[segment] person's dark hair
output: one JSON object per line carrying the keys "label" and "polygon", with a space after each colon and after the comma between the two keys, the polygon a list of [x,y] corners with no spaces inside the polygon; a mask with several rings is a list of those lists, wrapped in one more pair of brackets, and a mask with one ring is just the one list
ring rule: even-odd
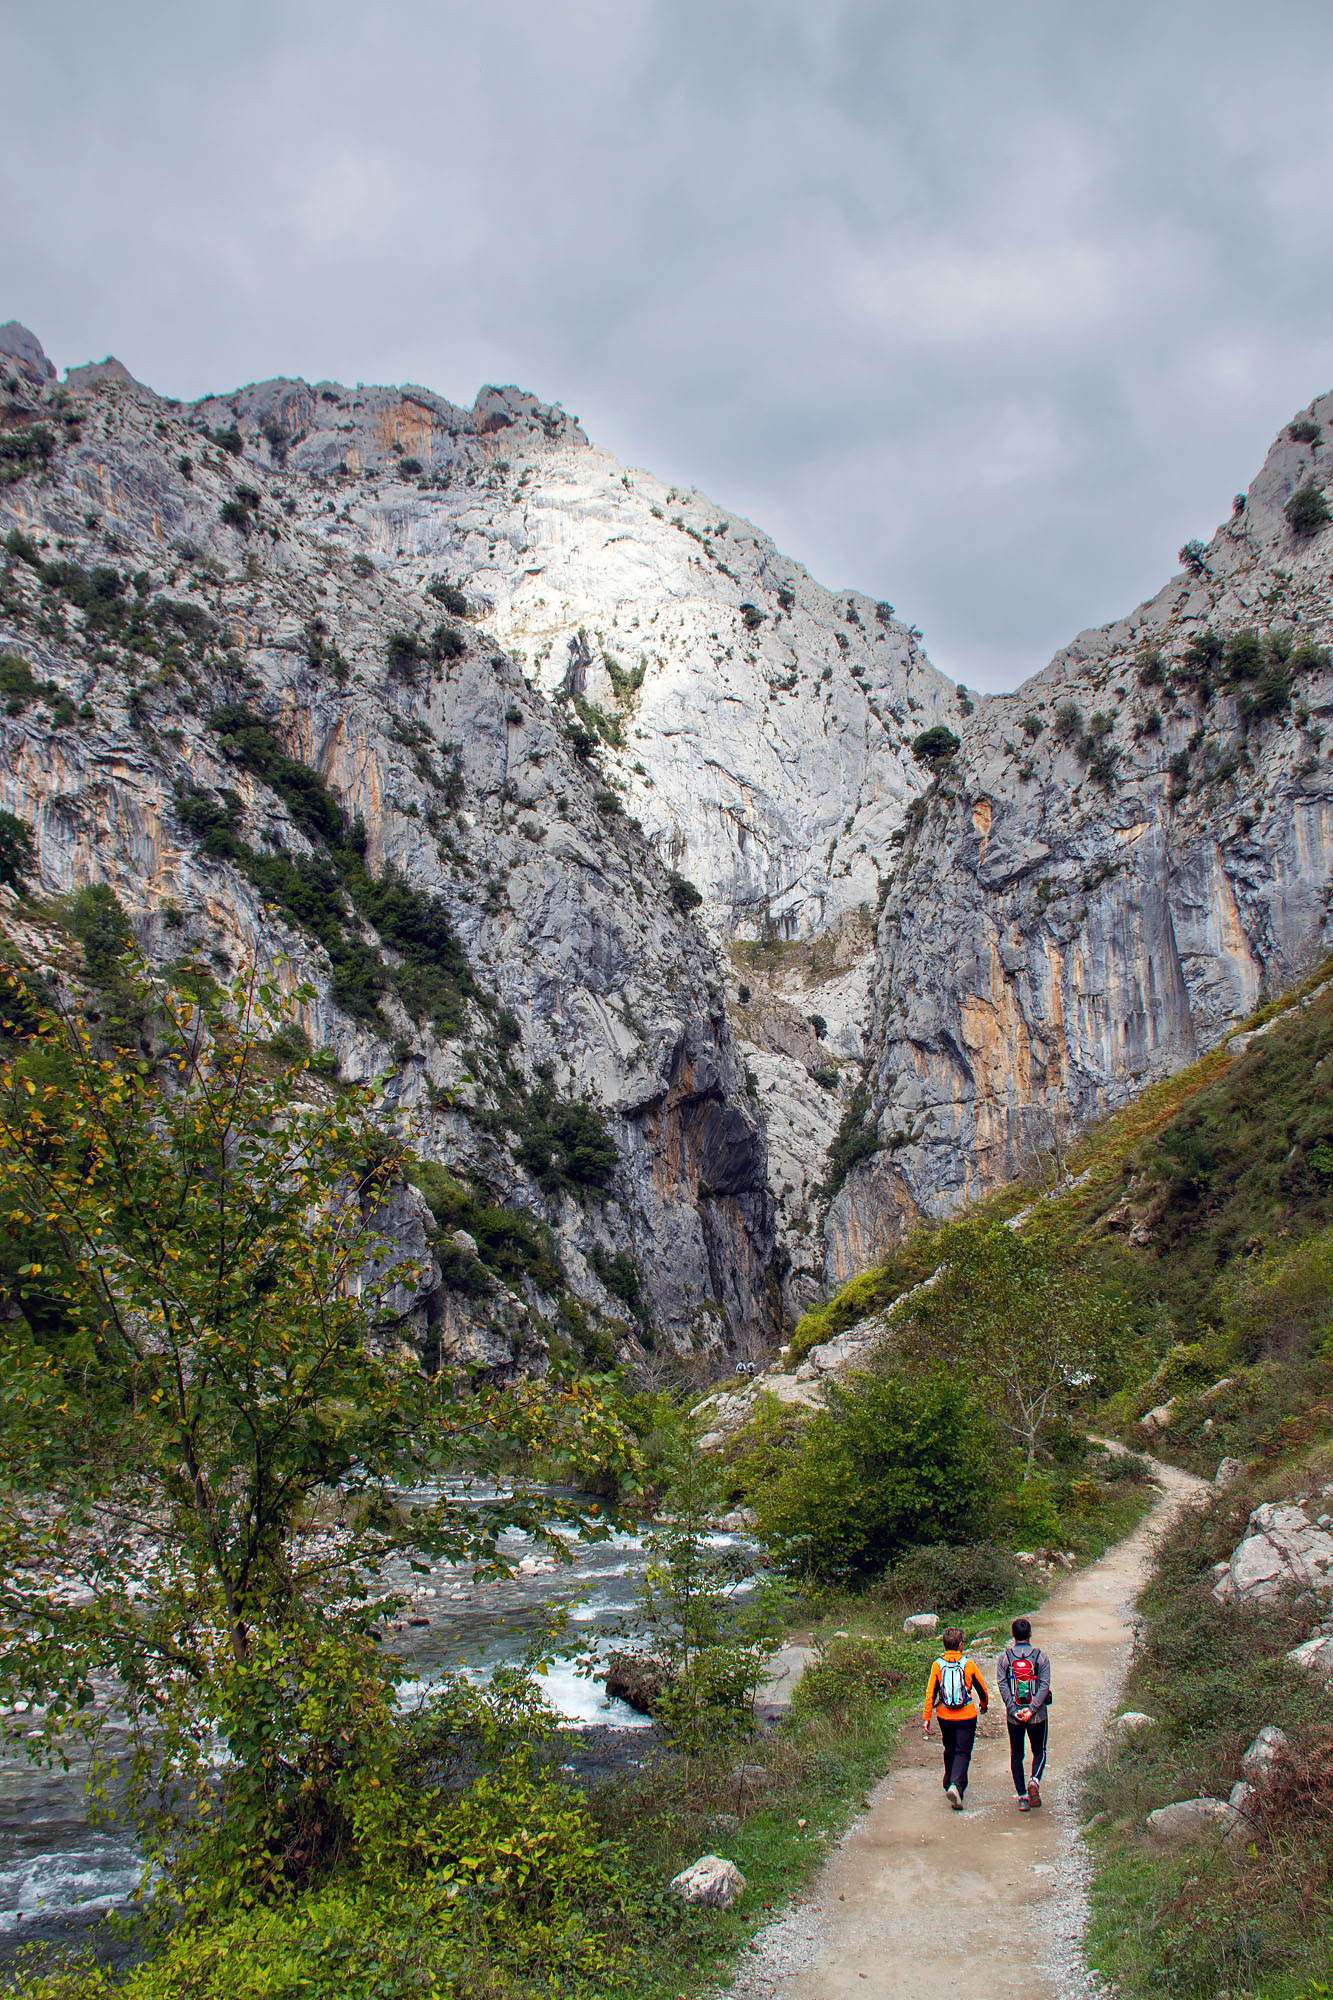
{"label": "person's dark hair", "polygon": [[963,1645],[963,1632],[961,1628],[949,1627],[942,1633],[944,1651],[961,1650]]}
{"label": "person's dark hair", "polygon": [[1027,1642],[1031,1635],[1031,1625],[1028,1618],[1021,1616],[1014,1619],[1011,1626],[1012,1637],[1021,1644]]}

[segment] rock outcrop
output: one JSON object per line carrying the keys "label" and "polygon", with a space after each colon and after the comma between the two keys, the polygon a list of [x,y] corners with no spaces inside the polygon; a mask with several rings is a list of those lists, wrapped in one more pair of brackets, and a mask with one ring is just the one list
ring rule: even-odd
{"label": "rock outcrop", "polygon": [[1314,1524],[1300,1506],[1266,1502],[1251,1512],[1246,1533],[1221,1571],[1211,1593],[1218,1602],[1272,1607],[1286,1595],[1308,1592],[1333,1602],[1333,1535]]}

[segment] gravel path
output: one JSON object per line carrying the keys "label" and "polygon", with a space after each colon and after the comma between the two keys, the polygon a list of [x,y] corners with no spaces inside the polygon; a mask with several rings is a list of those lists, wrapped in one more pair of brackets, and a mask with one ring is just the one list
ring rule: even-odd
{"label": "gravel path", "polygon": [[1052,1657],[1051,1774],[1041,1812],[1018,1813],[1009,1776],[1002,1705],[994,1694],[994,1660],[979,1660],[993,1694],[991,1714],[981,1724],[965,1813],[952,1813],[942,1795],[939,1735],[924,1741],[918,1721],[906,1725],[895,1766],[872,1794],[869,1809],[843,1836],[807,1898],[763,1928],[744,1957],[729,1992],[732,2000],[935,2000],[964,1984],[969,2000],[1095,2000],[1080,1950],[1087,1917],[1087,1866],[1075,1816],[1077,1774],[1095,1749],[1120,1692],[1130,1652],[1135,1600],[1147,1575],[1153,1538],[1204,1482],[1160,1464],[1161,1497],[1139,1528],[1098,1562],[1068,1577],[1050,1594],[1035,1621],[1034,1637]]}

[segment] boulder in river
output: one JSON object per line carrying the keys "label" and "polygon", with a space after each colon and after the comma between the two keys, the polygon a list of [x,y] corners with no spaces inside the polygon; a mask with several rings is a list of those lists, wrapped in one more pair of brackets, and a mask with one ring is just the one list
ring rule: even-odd
{"label": "boulder in river", "polygon": [[608,1698],[619,1698],[642,1715],[654,1716],[663,1697],[674,1683],[675,1674],[666,1662],[650,1654],[617,1651],[609,1654],[604,1682]]}
{"label": "boulder in river", "polygon": [[675,1876],[669,1888],[688,1905],[729,1910],[744,1892],[747,1880],[734,1863],[725,1858],[710,1854],[702,1857]]}

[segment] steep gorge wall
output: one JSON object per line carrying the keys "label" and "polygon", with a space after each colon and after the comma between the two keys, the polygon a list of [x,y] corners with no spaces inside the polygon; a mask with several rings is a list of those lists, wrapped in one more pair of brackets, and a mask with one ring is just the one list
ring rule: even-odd
{"label": "steep gorge wall", "polygon": [[[1333,483],[1333,397],[1324,398],[1282,435],[1235,514],[1186,570],[1128,618],[1082,635],[1014,694],[983,700],[907,838],[879,924],[873,982],[870,1124],[879,1150],[852,1172],[828,1216],[828,1278],[850,1275],[921,1216],[937,1217],[1022,1171],[1032,1156],[1213,1044],[1233,1021],[1328,950],[1333,850],[1333,681],[1324,649],[1333,638],[1333,532],[1294,533],[1283,510],[1299,487]],[[1248,630],[1290,649],[1285,667],[1270,648],[1220,647]]]}

